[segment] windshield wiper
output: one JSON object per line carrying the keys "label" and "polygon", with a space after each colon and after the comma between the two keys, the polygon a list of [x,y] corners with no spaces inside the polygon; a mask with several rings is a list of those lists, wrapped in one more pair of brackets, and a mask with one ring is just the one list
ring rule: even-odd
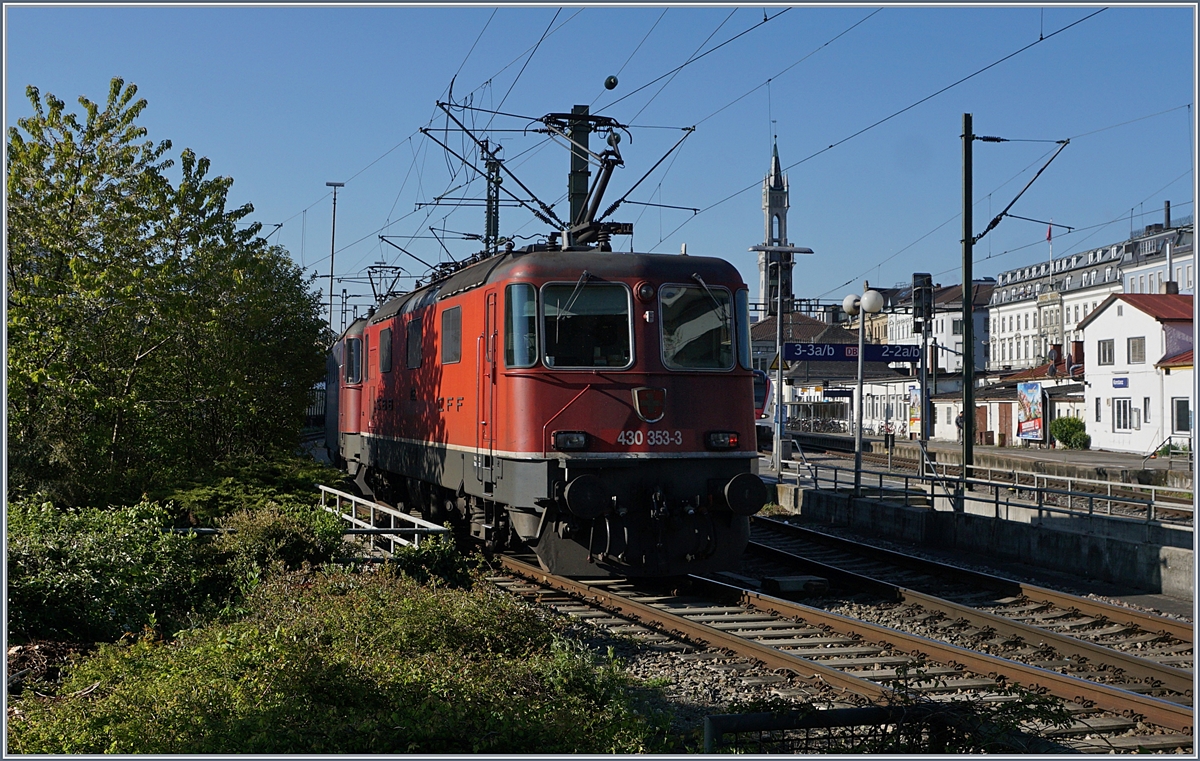
{"label": "windshield wiper", "polygon": [[559,307],[556,303],[555,341],[558,342],[559,338],[559,322],[565,311],[569,311],[571,307],[581,291],[582,286],[592,277],[588,271],[584,270],[576,284],[574,289],[565,306]]}
{"label": "windshield wiper", "polygon": [[697,273],[694,273],[690,276],[697,281],[704,289],[717,308],[719,318],[725,323],[729,322],[728,314],[725,307],[715,296],[711,289]]}

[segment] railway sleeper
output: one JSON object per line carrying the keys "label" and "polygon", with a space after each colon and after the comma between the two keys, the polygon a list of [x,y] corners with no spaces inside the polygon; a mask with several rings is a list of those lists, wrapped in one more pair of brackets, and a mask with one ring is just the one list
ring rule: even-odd
{"label": "railway sleeper", "polygon": [[1102,732],[1106,733],[1123,731],[1138,728],[1139,722],[1130,718],[1100,715],[1078,719],[1066,727],[1057,727],[1037,721],[1025,726],[1029,729],[1049,737],[1059,737],[1083,735]]}
{"label": "railway sleeper", "polygon": [[1187,735],[1163,734],[1125,737],[1073,740],[1064,738],[1063,743],[1077,750],[1087,753],[1107,753],[1114,750],[1140,752],[1168,751],[1193,747],[1193,738]]}

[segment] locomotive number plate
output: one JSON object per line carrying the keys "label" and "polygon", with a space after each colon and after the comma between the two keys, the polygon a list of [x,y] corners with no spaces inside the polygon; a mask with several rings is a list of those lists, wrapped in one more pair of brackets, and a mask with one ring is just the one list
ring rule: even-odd
{"label": "locomotive number plate", "polygon": [[682,445],[683,439],[681,431],[655,430],[648,431],[634,430],[623,431],[618,432],[616,443],[624,445],[638,445],[659,446]]}

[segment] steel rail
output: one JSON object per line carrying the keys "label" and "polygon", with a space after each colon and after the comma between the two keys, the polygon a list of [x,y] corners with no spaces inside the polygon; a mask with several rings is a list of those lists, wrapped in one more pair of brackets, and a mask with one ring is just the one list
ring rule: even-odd
{"label": "steel rail", "polygon": [[502,556],[498,559],[505,570],[528,580],[596,602],[609,610],[634,617],[642,622],[651,622],[669,633],[704,645],[722,648],[758,659],[770,668],[785,669],[811,681],[819,678],[831,685],[862,696],[878,699],[895,692],[887,687],[784,651],[685,618],[660,609],[587,584],[551,574],[533,565],[525,563],[509,556]]}
{"label": "steel rail", "polygon": [[[750,608],[811,623],[891,649],[924,654],[937,663],[958,665],[980,675],[1004,675],[1032,689],[1043,689],[1055,696],[1124,715],[1133,712],[1155,725],[1190,734],[1194,716],[1190,707],[1069,676],[843,616],[698,576],[688,576],[693,583],[720,597],[734,597],[740,604]],[[591,600],[615,612],[650,621],[668,631],[701,642],[757,658],[771,668],[785,669],[806,677],[806,671],[832,685],[876,699],[890,691],[886,687],[769,646],[683,618],[654,607],[593,586],[550,574],[536,567],[502,555],[501,564],[508,571],[532,581]]]}
{"label": "steel rail", "polygon": [[749,551],[792,565],[799,565],[807,570],[837,581],[853,589],[862,589],[896,601],[918,605],[927,610],[938,611],[954,619],[960,619],[974,625],[1028,641],[1051,644],[1063,655],[1083,654],[1088,661],[1119,669],[1138,679],[1147,678],[1157,681],[1164,688],[1185,695],[1192,695],[1194,676],[1187,671],[1064,634],[917,591],[886,581],[810,559],[778,548],[751,541]]}
{"label": "steel rail", "polygon": [[1103,685],[992,655],[975,651],[763,594],[714,580],[694,576],[690,578],[718,594],[735,597],[742,605],[778,615],[798,618],[813,624],[825,626],[841,634],[853,636],[895,649],[921,653],[942,664],[956,664],[977,674],[1006,676],[1028,688],[1045,690],[1051,694],[1070,701],[1088,703],[1098,708],[1124,715],[1131,712],[1142,716],[1147,722],[1190,735],[1193,724],[1193,712],[1191,707],[1107,685]]}
{"label": "steel rail", "polygon": [[997,592],[1024,596],[1034,601],[1049,604],[1152,632],[1166,634],[1189,644],[1193,643],[1193,624],[1113,604],[1082,597],[1006,578],[959,567],[933,560],[908,555],[857,540],[850,540],[760,516],[752,516],[751,523],[761,522],[773,529],[792,534],[817,543],[856,554],[875,557],[913,569],[935,574],[946,574],[964,579]]}

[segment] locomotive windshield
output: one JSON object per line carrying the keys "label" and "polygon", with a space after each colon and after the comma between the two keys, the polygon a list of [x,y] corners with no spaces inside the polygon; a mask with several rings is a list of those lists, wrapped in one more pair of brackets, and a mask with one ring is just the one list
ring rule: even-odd
{"label": "locomotive windshield", "polygon": [[630,297],[627,289],[619,284],[588,283],[582,278],[578,284],[547,284],[542,291],[543,315],[544,358],[547,367],[564,368],[625,368],[631,365]]}
{"label": "locomotive windshield", "polygon": [[664,285],[660,291],[662,318],[662,344],[664,365],[671,369],[732,370],[734,361],[732,313],[730,294],[725,288],[701,286]]}

